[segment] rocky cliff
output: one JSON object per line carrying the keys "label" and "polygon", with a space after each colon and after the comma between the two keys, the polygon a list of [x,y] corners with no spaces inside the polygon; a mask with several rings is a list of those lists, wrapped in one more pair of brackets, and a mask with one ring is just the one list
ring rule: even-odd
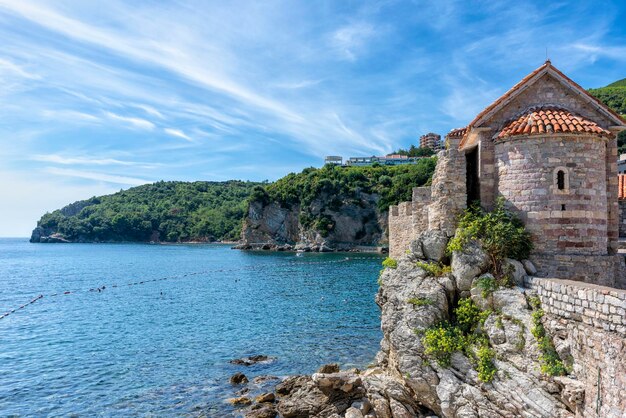
{"label": "rocky cliff", "polygon": [[423,158],[416,163],[397,166],[340,167],[328,165],[320,169],[308,168],[299,173],[292,173],[265,187],[257,187],[252,194],[244,221],[239,249],[272,249],[285,250],[298,249],[315,251],[348,250],[363,246],[372,247],[387,245],[388,206],[411,198],[412,188],[428,183],[435,168],[436,158]]}
{"label": "rocky cliff", "polygon": [[[345,370],[327,366],[311,376],[295,376],[288,378],[276,387],[276,395],[271,404],[255,404],[241,413],[248,417],[342,417],[355,418],[464,417],[535,417],[540,418],[598,416],[618,418],[626,412],[624,373],[625,366],[620,362],[626,351],[625,329],[626,321],[619,308],[626,303],[626,292],[583,283],[529,278],[536,270],[530,261],[505,260],[510,282],[508,286],[485,287],[493,278],[489,258],[475,242],[446,260],[447,235],[438,231],[427,231],[411,244],[411,251],[395,262],[388,262],[379,279],[380,287],[376,300],[381,309],[381,324],[384,336],[375,362],[365,371]],[[441,330],[436,339],[428,341],[431,330]],[[440,261],[450,261],[451,270],[441,269]],[[593,309],[582,310],[583,300]]]}
{"label": "rocky cliff", "polygon": [[378,208],[379,195],[359,192],[356,196],[331,197],[324,193],[312,201],[304,211],[300,204],[284,207],[278,202],[254,201],[250,203],[242,230],[242,244],[240,248],[289,249],[310,251],[348,250],[360,246],[377,246],[386,244],[387,212],[381,212]]}

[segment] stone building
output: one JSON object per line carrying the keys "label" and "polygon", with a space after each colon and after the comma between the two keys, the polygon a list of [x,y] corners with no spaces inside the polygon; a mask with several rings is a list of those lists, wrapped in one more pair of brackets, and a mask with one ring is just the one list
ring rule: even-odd
{"label": "stone building", "polygon": [[429,148],[434,151],[438,151],[442,149],[442,145],[441,136],[435,133],[428,133],[420,137],[420,148]]}
{"label": "stone building", "polygon": [[[532,258],[538,268],[540,276],[581,280],[618,287],[626,287],[623,257],[615,255],[618,247],[620,216],[618,202],[617,148],[616,133],[626,128],[626,122],[547,61],[480,113],[465,127],[451,131],[446,137],[447,150],[441,154],[430,191],[415,189],[413,201],[389,209],[390,255],[401,255],[426,224],[453,234],[456,216],[469,204],[477,203],[489,210],[499,196],[504,197],[509,207],[519,215],[533,236],[535,247]],[[429,220],[414,218],[423,217],[426,212]]]}

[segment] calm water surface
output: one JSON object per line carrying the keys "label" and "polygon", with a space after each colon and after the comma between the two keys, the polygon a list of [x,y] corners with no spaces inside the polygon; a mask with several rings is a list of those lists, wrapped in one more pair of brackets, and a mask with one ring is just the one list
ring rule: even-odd
{"label": "calm water surface", "polygon": [[[235,414],[224,400],[235,395],[227,379],[238,370],[250,376],[311,373],[321,364],[338,361],[343,367],[364,366],[372,361],[380,340],[379,311],[374,302],[381,259],[378,255],[254,253],[235,251],[224,245],[60,244],[29,244],[26,239],[0,239],[0,314],[14,309],[41,294],[45,297],[0,320],[0,416],[230,416]],[[276,356],[275,361],[246,368],[227,363],[231,359],[256,354]]]}

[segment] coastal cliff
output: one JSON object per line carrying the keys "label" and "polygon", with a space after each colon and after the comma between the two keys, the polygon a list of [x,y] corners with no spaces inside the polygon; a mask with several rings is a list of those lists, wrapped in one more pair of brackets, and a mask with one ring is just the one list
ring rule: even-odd
{"label": "coastal cliff", "polygon": [[[379,278],[380,287],[375,301],[381,307],[382,346],[374,362],[364,371],[353,369],[341,371],[336,365],[327,365],[311,376],[292,376],[277,385],[271,403],[259,402],[240,412],[247,417],[390,418],[428,417],[534,417],[539,418],[600,416],[618,418],[626,411],[626,404],[623,398],[625,365],[618,360],[626,355],[626,320],[623,314],[626,291],[572,281],[534,278],[535,268],[530,261],[505,260],[503,266],[508,273],[506,285],[494,285],[493,267],[488,256],[478,244],[472,243],[446,260],[447,237],[438,231],[429,231],[414,241],[410,252],[395,260],[388,258]],[[441,261],[450,261],[450,269],[441,268]]]}
{"label": "coastal cliff", "polygon": [[242,229],[240,249],[264,249],[318,251],[349,250],[367,247],[387,246],[387,208],[391,205],[410,198],[412,188],[426,184],[431,178],[436,162],[436,158],[424,158],[417,163],[398,166],[340,167],[328,165],[320,169],[309,168],[298,174],[291,174],[267,186],[255,188],[248,205]]}

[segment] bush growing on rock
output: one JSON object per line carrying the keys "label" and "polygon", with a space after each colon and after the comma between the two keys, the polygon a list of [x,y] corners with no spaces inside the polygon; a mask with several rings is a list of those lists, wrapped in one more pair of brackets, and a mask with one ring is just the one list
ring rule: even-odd
{"label": "bush growing on rock", "polygon": [[533,247],[530,233],[525,228],[521,220],[513,213],[506,208],[504,198],[498,198],[494,210],[489,213],[476,206],[467,209],[460,219],[455,237],[448,243],[448,254],[457,251],[461,252],[470,241],[477,241],[490,258],[494,271],[494,275],[498,277],[503,276],[502,265],[506,257],[519,260],[527,258]]}
{"label": "bush growing on rock", "polygon": [[424,270],[431,276],[440,277],[451,272],[451,266],[446,266],[440,263],[435,262],[417,261],[416,266]]}
{"label": "bush growing on rock", "polygon": [[542,353],[539,359],[541,363],[541,372],[551,376],[562,376],[568,373],[567,369],[562,360],[560,359],[552,341],[547,334],[542,322],[542,318],[545,312],[541,309],[541,304],[538,297],[533,297],[529,299],[530,304],[533,309],[532,318],[533,327],[531,329],[531,333],[537,340],[539,348]]}
{"label": "bush growing on rock", "polygon": [[473,362],[478,373],[479,381],[490,382],[497,371],[493,362],[496,353],[489,347],[488,338],[480,329],[487,318],[492,312],[488,310],[483,312],[469,297],[460,300],[457,307],[454,311],[453,322],[445,321],[427,329],[423,333],[422,342],[425,348],[424,353],[434,358],[440,366],[449,368],[452,354],[457,351],[465,353]]}
{"label": "bush growing on rock", "polygon": [[388,257],[382,262],[383,267],[388,268],[396,269],[398,265],[397,261],[395,259]]}

